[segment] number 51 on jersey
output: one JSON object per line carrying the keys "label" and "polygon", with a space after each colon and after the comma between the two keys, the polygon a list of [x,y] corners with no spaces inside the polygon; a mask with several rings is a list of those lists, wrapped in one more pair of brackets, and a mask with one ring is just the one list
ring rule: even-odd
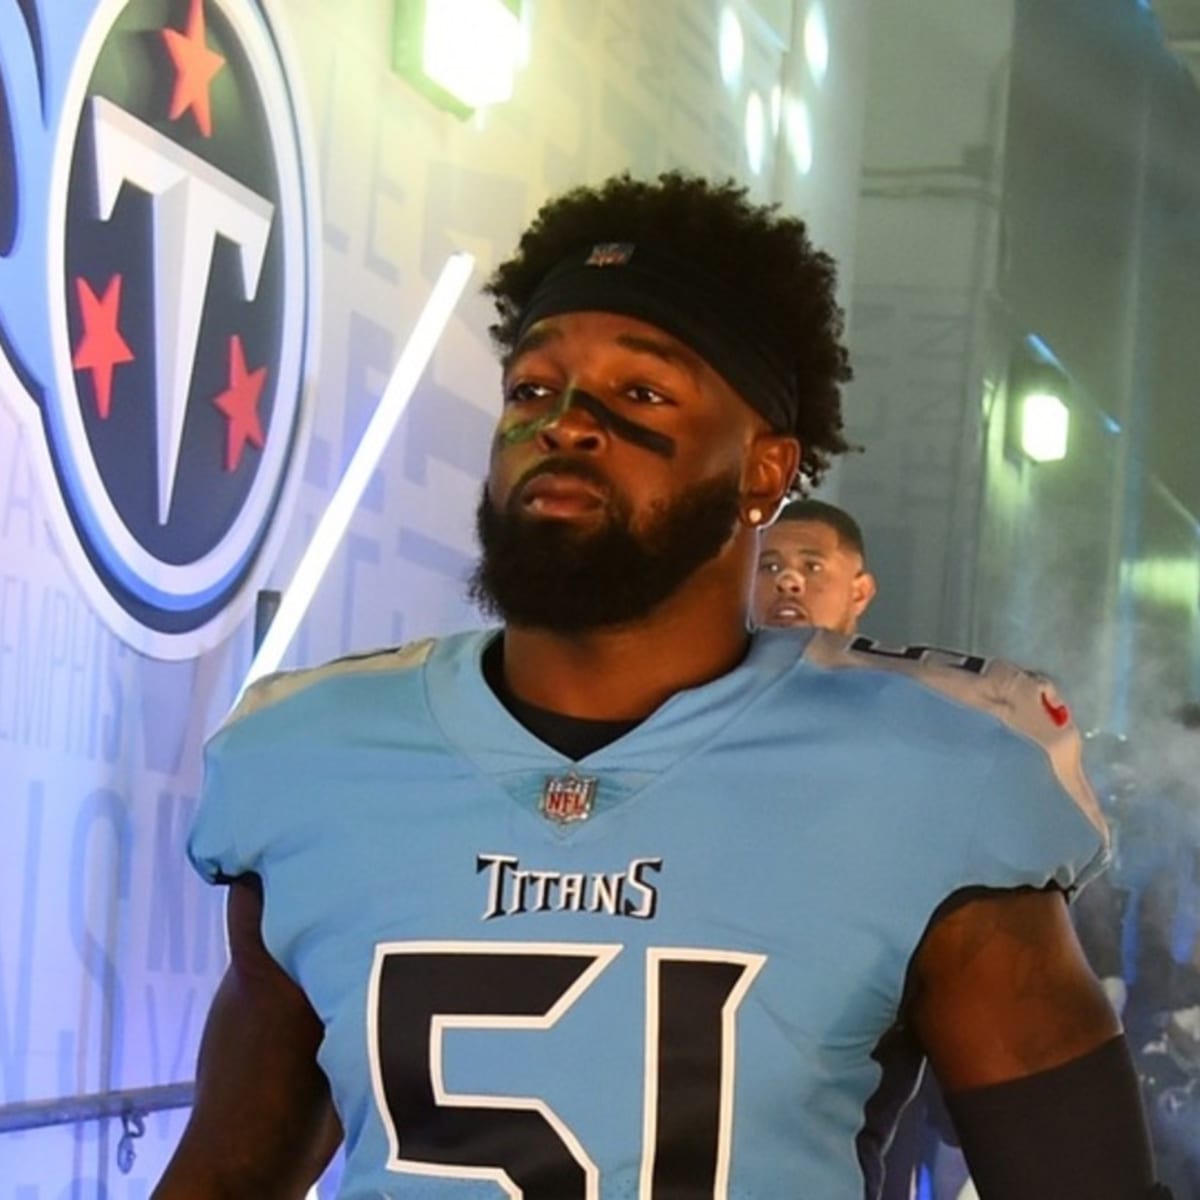
{"label": "number 51 on jersey", "polygon": [[[391,1147],[389,1170],[445,1178],[492,1180],[513,1200],[599,1200],[600,1171],[579,1138],[548,1104],[535,1097],[457,1094],[445,1089],[442,1067],[444,1033],[452,1029],[549,1029],[570,1009],[622,951],[621,945],[605,944],[420,941],[378,944],[368,993],[368,1033],[374,1094]],[[648,948],[645,966],[645,1081],[640,1200],[721,1200],[726,1194],[730,1161],[738,1008],[766,960],[762,955],[694,948]],[[562,1070],[586,1077],[586,1062],[562,1063]]]}

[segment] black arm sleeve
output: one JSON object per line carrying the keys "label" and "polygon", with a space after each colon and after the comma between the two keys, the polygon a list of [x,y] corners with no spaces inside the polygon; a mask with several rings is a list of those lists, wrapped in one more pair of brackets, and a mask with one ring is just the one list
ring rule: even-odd
{"label": "black arm sleeve", "polygon": [[1123,1035],[1081,1057],[1056,1068],[1005,1083],[946,1095],[946,1101],[980,1200],[1169,1200],[1169,1193],[1154,1183],[1153,1160],[1133,1064]]}

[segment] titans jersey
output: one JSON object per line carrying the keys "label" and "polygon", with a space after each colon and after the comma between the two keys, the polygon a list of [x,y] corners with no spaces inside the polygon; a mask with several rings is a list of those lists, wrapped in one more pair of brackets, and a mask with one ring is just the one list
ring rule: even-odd
{"label": "titans jersey", "polygon": [[863,1200],[876,1133],[869,1118],[884,1074],[877,1048],[897,1019],[907,967],[934,912],[964,887],[1076,886],[1104,860],[1106,835],[1080,766],[1079,742],[1065,709],[1047,682],[1005,664],[924,651],[893,652],[826,633],[783,631],[757,635],[744,663],[721,679],[677,694],[631,732],[576,764],[547,747],[511,718],[482,678],[481,653],[494,633],[471,633],[260,682],[209,745],[204,793],[189,846],[194,864],[211,881],[255,871],[264,881],[266,947],[308,996],[326,1031],[319,1054],[347,1135],[342,1197],[432,1200]]}

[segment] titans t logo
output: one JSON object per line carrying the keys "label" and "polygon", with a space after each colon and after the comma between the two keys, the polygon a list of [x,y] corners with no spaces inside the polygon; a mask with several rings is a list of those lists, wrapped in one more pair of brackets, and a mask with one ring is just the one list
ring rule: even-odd
{"label": "titans t logo", "polygon": [[59,546],[97,611],[120,637],[144,653],[172,659],[191,658],[222,640],[241,619],[271,563],[303,454],[316,326],[314,246],[318,227],[304,134],[270,0],[0,0],[0,398],[15,406],[38,471]]}

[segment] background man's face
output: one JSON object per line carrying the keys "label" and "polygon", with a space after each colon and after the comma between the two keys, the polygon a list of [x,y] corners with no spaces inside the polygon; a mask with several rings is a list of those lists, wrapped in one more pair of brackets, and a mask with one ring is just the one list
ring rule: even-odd
{"label": "background man's face", "polygon": [[813,625],[848,634],[855,631],[859,617],[875,594],[874,578],[865,570],[861,555],[851,547],[843,544],[836,530],[821,521],[784,520],[763,531],[752,599],[753,620],[757,626],[782,627]]}

